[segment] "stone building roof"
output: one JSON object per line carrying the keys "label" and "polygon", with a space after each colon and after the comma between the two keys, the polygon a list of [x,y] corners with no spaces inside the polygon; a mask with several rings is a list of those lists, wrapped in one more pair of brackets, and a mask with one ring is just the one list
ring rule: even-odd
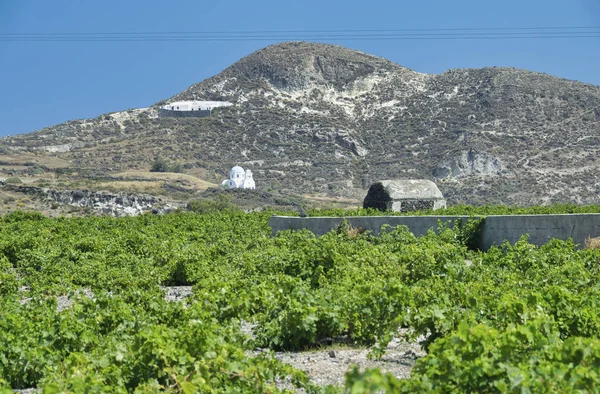
{"label": "stone building roof", "polygon": [[394,200],[408,200],[425,199],[429,200],[442,199],[444,198],[441,192],[438,188],[435,183],[429,180],[382,180],[374,184],[380,183],[388,196]]}

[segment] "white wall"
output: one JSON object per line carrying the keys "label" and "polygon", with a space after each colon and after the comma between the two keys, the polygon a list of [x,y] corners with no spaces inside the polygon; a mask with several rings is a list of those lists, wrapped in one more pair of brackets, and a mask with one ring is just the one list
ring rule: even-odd
{"label": "white wall", "polygon": [[194,110],[194,111],[203,110],[210,110],[217,107],[225,107],[233,105],[232,103],[223,101],[179,101],[165,105],[161,108],[169,110],[189,111]]}

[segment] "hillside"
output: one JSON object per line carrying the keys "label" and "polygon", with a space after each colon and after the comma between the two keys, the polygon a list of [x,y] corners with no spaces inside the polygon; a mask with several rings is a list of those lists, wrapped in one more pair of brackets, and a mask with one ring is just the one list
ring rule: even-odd
{"label": "hillside", "polygon": [[[80,173],[94,176],[148,170],[155,157],[160,156],[182,164],[186,171],[212,183],[220,182],[234,163],[251,168],[259,188],[284,192],[363,199],[370,182],[377,179],[400,178],[425,178],[434,180],[451,203],[545,204],[555,202],[600,203],[600,182],[597,177],[600,165],[600,87],[528,71],[508,68],[460,69],[437,75],[422,74],[381,58],[337,46],[308,43],[285,43],[268,47],[247,56],[215,76],[192,86],[169,99],[150,107],[102,115],[93,119],[72,121],[30,133],[0,140],[0,161],[8,162],[23,154],[42,160],[58,159]],[[210,118],[157,118],[157,107],[165,102],[190,99],[231,101],[235,106],[216,110]]]}

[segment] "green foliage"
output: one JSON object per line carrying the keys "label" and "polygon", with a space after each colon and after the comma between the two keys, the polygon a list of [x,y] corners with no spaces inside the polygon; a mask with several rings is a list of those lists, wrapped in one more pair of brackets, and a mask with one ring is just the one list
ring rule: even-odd
{"label": "green foliage", "polygon": [[[147,215],[125,218],[48,219],[39,214],[13,212],[0,220],[0,387],[22,388],[37,387],[48,392],[278,392],[274,377],[290,379],[294,386],[312,392],[336,389],[312,387],[304,374],[278,362],[270,352],[250,353],[257,347],[273,350],[304,350],[332,340],[370,348],[372,357],[379,358],[402,327],[411,340],[420,340],[429,354],[419,360],[410,378],[402,381],[376,370],[348,372],[345,392],[553,392],[594,391],[600,382],[596,371],[600,365],[600,250],[577,250],[572,242],[553,240],[541,247],[528,244],[527,238],[482,252],[468,247],[481,221],[474,218],[454,227],[443,226],[417,238],[404,227],[384,230],[378,238],[343,226],[319,238],[306,231],[285,231],[272,238],[267,222],[270,212],[245,214],[226,205],[195,208],[206,213],[177,212],[163,216]],[[193,295],[183,303],[166,302],[160,285],[193,285]],[[59,312],[57,296],[72,298],[73,305]],[[241,324],[253,324],[255,336],[251,338],[241,332]],[[84,289],[94,296],[81,295]]]}
{"label": "green foliage", "polygon": [[8,295],[9,294],[13,294],[17,291],[18,285],[18,280],[13,268],[6,256],[0,256],[0,296]]}
{"label": "green foliage", "polygon": [[553,320],[541,315],[516,326],[512,324],[502,331],[481,324],[472,326],[466,323],[461,323],[456,331],[432,345],[429,355],[418,361],[411,380],[403,383],[406,391],[449,392],[458,391],[487,393],[496,392],[593,392],[597,390],[598,380],[597,368],[600,367],[600,343],[597,338],[571,338],[565,341],[561,340]]}
{"label": "green foliage", "polygon": [[150,172],[169,172],[169,164],[166,158],[158,157],[153,161]]}
{"label": "green foliage", "polygon": [[481,232],[486,218],[470,216],[466,221],[460,221],[455,224],[455,231],[457,235],[458,241],[466,246],[472,250],[477,250],[479,245],[481,244]]}
{"label": "green foliage", "polygon": [[193,212],[202,214],[219,212],[228,211],[233,211],[240,210],[230,197],[223,194],[218,194],[212,199],[205,199],[192,201],[187,205],[188,210]]}
{"label": "green foliage", "polygon": [[179,173],[183,172],[183,166],[179,163],[171,164],[166,158],[162,157],[157,157],[153,162],[150,171],[153,172],[172,172]]}
{"label": "green foliage", "polygon": [[69,175],[74,173],[76,169],[67,167],[68,168],[57,168],[54,170],[56,174],[57,178],[59,178],[64,175]]}
{"label": "green foliage", "polygon": [[325,210],[313,209],[308,211],[309,216],[390,216],[438,215],[457,216],[466,216],[479,217],[493,215],[526,215],[549,214],[588,213],[600,213],[600,205],[592,205],[582,206],[571,204],[555,204],[547,206],[536,206],[522,207],[518,206],[488,205],[475,206],[461,205],[451,206],[445,209],[404,212],[398,212],[382,211],[370,208],[358,208],[354,210],[336,209],[329,209]]}
{"label": "green foliage", "polygon": [[19,184],[23,183],[21,179],[18,177],[7,177],[4,182],[7,184]]}
{"label": "green foliage", "polygon": [[0,333],[1,356],[0,375],[15,388],[42,386],[46,392],[126,392],[137,391],[198,392],[235,391],[262,393],[267,391],[279,392],[272,383],[275,376],[290,376],[299,387],[308,387],[306,376],[278,362],[268,354],[250,357],[245,354],[247,338],[232,324],[219,324],[200,308],[184,308],[181,304],[164,301],[162,294],[134,292],[124,295],[96,294],[93,299],[77,298],[72,308],[58,313],[54,300],[32,301],[22,306],[13,302],[4,310]]}
{"label": "green foliage", "polygon": [[355,365],[351,370],[346,373],[346,388],[345,393],[352,394],[375,393],[383,392],[388,393],[396,393],[401,392],[403,386],[399,380],[389,373],[385,374],[377,369],[368,369],[361,373]]}
{"label": "green foliage", "polygon": [[16,210],[4,216],[2,219],[5,223],[12,223],[24,221],[35,221],[46,220],[42,213],[36,212],[27,212]]}

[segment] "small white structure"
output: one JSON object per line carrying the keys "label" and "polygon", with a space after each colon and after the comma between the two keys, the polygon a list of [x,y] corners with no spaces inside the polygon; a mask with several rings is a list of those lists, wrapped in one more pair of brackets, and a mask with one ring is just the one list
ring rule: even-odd
{"label": "small white structure", "polygon": [[164,117],[202,117],[209,116],[214,108],[221,107],[228,107],[233,105],[232,103],[224,101],[177,101],[164,105],[159,108],[159,116]]}
{"label": "small white structure", "polygon": [[244,170],[241,166],[234,166],[231,170],[229,179],[223,181],[221,186],[228,188],[255,189],[255,184],[251,170],[249,169]]}

